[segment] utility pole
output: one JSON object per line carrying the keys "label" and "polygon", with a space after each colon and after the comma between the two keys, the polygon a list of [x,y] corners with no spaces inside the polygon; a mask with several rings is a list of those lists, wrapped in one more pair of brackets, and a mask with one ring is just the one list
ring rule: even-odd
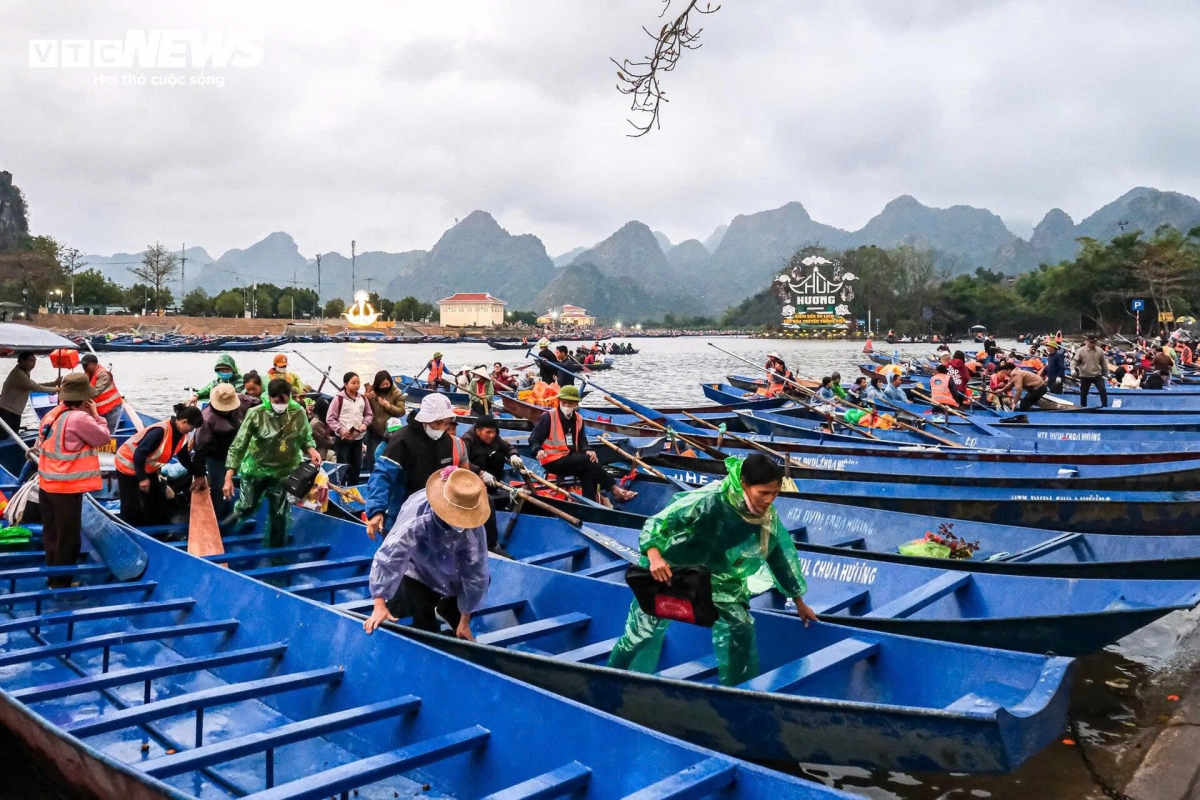
{"label": "utility pole", "polygon": [[370,278],[365,279],[365,281],[367,285],[367,291],[369,295],[370,293],[371,283],[375,280],[373,277],[368,277]]}
{"label": "utility pole", "polygon": [[320,317],[321,313],[321,255],[319,252],[316,256],[317,276],[317,307],[315,316]]}
{"label": "utility pole", "polygon": [[353,301],[353,296],[356,289],[355,273],[356,255],[356,241],[352,240],[351,246],[352,254],[352,291],[351,296]]}
{"label": "utility pole", "polygon": [[181,283],[181,290],[180,301],[182,304],[182,299],[186,294],[186,273],[185,269],[186,261],[186,243],[182,243],[181,246],[180,261]]}
{"label": "utility pole", "polygon": [[296,272],[294,269],[292,283],[292,291],[289,296],[290,304],[291,319],[295,320],[294,311],[294,300],[298,285],[298,281],[296,276]]}

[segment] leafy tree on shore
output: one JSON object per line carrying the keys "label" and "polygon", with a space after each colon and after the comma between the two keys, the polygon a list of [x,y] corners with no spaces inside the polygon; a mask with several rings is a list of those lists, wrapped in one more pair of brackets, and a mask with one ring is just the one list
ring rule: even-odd
{"label": "leafy tree on shore", "polygon": [[181,313],[188,316],[205,316],[213,313],[214,309],[214,304],[213,299],[203,289],[197,288],[187,293],[181,304]]}
{"label": "leafy tree on shore", "polygon": [[323,317],[328,318],[338,318],[346,310],[346,302],[340,298],[334,298],[326,302],[323,311]]}
{"label": "leafy tree on shore", "polygon": [[245,294],[240,288],[221,291],[213,300],[213,310],[216,315],[222,317],[238,317],[243,316],[245,309]]}
{"label": "leafy tree on shore", "polygon": [[87,269],[75,273],[74,279],[75,287],[75,301],[77,305],[90,306],[121,306],[125,304],[126,290],[119,285],[95,269]]}

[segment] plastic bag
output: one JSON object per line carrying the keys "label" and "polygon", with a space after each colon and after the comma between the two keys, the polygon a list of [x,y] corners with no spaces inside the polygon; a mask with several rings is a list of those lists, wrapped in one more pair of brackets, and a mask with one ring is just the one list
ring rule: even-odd
{"label": "plastic bag", "polygon": [[899,555],[935,558],[949,558],[951,551],[951,547],[921,538],[902,545],[898,548]]}

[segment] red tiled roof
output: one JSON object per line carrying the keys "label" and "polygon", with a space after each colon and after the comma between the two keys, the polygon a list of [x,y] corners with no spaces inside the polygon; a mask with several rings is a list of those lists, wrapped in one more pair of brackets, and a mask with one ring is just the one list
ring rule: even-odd
{"label": "red tiled roof", "polygon": [[439,305],[445,303],[480,303],[487,302],[498,303],[506,306],[506,302],[494,297],[487,293],[456,293],[456,294],[438,301]]}

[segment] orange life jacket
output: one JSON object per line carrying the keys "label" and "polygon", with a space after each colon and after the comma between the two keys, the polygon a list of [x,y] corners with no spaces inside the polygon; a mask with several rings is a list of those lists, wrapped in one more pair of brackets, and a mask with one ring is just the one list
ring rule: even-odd
{"label": "orange life jacket", "polygon": [[457,467],[461,464],[467,465],[468,461],[465,442],[459,437],[452,434],[452,466]]}
{"label": "orange life jacket", "polygon": [[102,484],[99,458],[96,448],[88,447],[74,451],[66,450],[63,443],[66,424],[71,413],[87,413],[60,405],[48,413],[41,423],[41,450],[38,463],[40,489],[50,493],[82,493],[101,490]]}
{"label": "orange life jacket", "polygon": [[[109,388],[94,398],[98,413],[103,416],[122,404],[122,398],[114,382],[110,380]],[[102,374],[109,374],[111,379],[111,373],[103,367],[98,365],[96,372],[90,377],[90,383],[94,387]]]}
{"label": "orange life jacket", "polygon": [[950,381],[950,376],[946,374],[936,373],[930,379],[930,385],[932,400],[936,403],[946,406],[957,407],[958,403],[955,400],[949,389]]}
{"label": "orange life jacket", "polygon": [[187,437],[182,437],[178,443],[174,442],[174,433],[170,419],[148,426],[129,439],[117,450],[115,464],[118,471],[126,475],[135,475],[134,454],[138,445],[147,432],[155,428],[161,428],[165,432],[162,441],[156,450],[146,459],[145,470],[148,474],[156,473],[172,459],[185,443]]}
{"label": "orange life jacket", "polygon": [[431,385],[435,385],[440,383],[444,373],[444,363],[438,360],[431,361],[428,380]]}
{"label": "orange life jacket", "polygon": [[[557,460],[569,454],[570,450],[562,424],[561,415],[556,409],[551,411],[550,435],[542,444],[538,461],[543,465]],[[583,421],[581,416],[577,411],[574,417],[575,434],[573,440],[577,443],[583,428]]]}

